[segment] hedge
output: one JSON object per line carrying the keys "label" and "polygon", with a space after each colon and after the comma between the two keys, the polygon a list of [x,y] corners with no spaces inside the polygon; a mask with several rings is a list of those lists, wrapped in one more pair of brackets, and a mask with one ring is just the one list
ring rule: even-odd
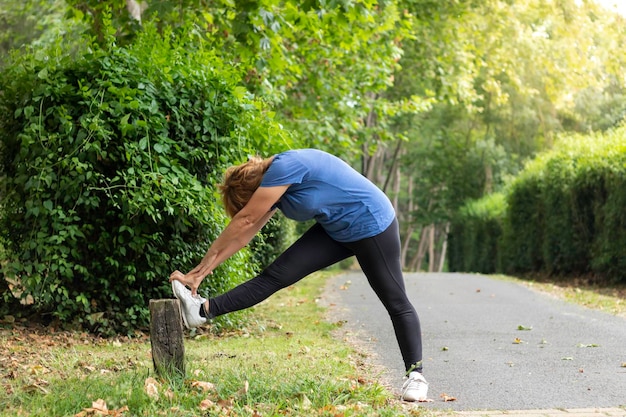
{"label": "hedge", "polygon": [[[561,140],[554,149],[537,157],[508,185],[503,193],[504,198],[489,196],[482,200],[469,202],[459,212],[452,225],[450,264],[451,269],[459,271],[493,272],[493,264],[482,262],[484,251],[491,251],[498,258],[496,272],[521,273],[539,272],[569,276],[592,273],[614,281],[626,281],[626,175],[626,126],[603,134],[570,136]],[[485,210],[475,210],[483,205]],[[497,201],[489,206],[488,201]]]}
{"label": "hedge", "polygon": [[[148,26],[132,46],[116,47],[113,39],[106,49],[87,43],[73,56],[59,50],[34,51],[16,57],[0,76],[0,173],[1,189],[0,232],[6,248],[0,279],[14,289],[1,294],[7,302],[13,294],[34,298],[33,311],[65,323],[74,323],[101,333],[131,332],[148,324],[148,299],[172,296],[167,277],[173,269],[188,270],[196,264],[226,222],[214,185],[227,165],[242,162],[252,153],[268,154],[281,150],[290,140],[261,104],[240,87],[238,70],[206,51],[192,31],[158,33]],[[205,296],[220,292],[240,282],[258,267],[244,250],[216,271],[201,289]]]}

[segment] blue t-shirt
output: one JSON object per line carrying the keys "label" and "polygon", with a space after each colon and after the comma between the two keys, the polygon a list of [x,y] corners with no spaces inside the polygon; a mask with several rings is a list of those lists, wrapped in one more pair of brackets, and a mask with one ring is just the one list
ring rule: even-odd
{"label": "blue t-shirt", "polygon": [[351,242],[377,235],[386,230],[395,218],[395,212],[387,196],[375,185],[339,158],[322,151],[310,149],[288,151],[277,155],[264,175],[260,187],[267,187],[291,184],[276,205],[288,218],[300,221],[315,219],[333,239],[342,242]]}

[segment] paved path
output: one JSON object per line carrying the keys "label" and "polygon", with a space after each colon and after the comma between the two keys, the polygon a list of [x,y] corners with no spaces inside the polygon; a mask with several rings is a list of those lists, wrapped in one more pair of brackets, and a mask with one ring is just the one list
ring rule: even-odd
{"label": "paved path", "polygon": [[[418,312],[422,324],[425,375],[430,383],[429,395],[434,401],[420,406],[464,416],[499,416],[506,415],[544,417],[626,416],[626,326],[626,319],[576,306],[536,292],[516,283],[473,274],[407,274],[405,278],[408,293]],[[380,367],[380,379],[394,388],[400,387],[403,366],[388,315],[369,287],[362,273],[354,272],[330,279],[323,302],[330,307],[331,320],[345,320],[344,333],[372,354],[372,358]],[[449,403],[442,400],[444,394],[457,399]]]}

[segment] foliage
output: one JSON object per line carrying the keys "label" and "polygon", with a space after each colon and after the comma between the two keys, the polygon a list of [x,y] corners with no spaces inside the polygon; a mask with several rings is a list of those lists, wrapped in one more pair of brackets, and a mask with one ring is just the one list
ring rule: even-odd
{"label": "foliage", "polygon": [[[148,27],[130,47],[103,47],[84,48],[79,57],[71,57],[56,50],[35,50],[18,58],[2,73],[0,106],[2,198],[1,232],[6,236],[8,262],[2,269],[4,279],[19,285],[22,298],[32,295],[38,313],[49,312],[62,323],[72,321],[104,331],[112,329],[129,331],[148,322],[147,300],[170,295],[167,278],[173,269],[191,269],[224,225],[224,216],[217,207],[216,191],[211,187],[227,164],[237,163],[256,152],[269,153],[289,139],[263,109],[263,103],[256,101],[238,84],[239,72],[197,45],[194,31],[165,32],[162,36]],[[221,292],[251,272],[247,252],[242,252],[211,277],[207,293]]]}
{"label": "foliage", "polygon": [[290,245],[296,240],[296,224],[287,218],[278,211],[264,227],[261,233],[254,237],[250,245],[253,260],[255,265],[262,269],[266,267]]}
{"label": "foliage", "polygon": [[[501,190],[509,177],[517,175],[526,160],[549,148],[561,132],[589,132],[611,129],[624,120],[625,111],[623,67],[626,63],[624,17],[606,12],[593,2],[531,0],[514,2],[498,0],[483,0],[467,2],[432,2],[416,0],[404,2],[414,17],[412,36],[402,42],[403,50],[393,88],[384,93],[388,99],[396,101],[412,96],[430,99],[431,106],[426,112],[401,114],[390,127],[394,137],[405,138],[393,146],[378,145],[379,159],[386,167],[371,171],[387,173],[378,183],[387,185],[397,199],[408,252],[420,250],[424,236],[420,232],[437,223],[440,230],[466,200]],[[518,245],[511,261],[528,265],[542,262],[541,250],[555,251],[554,245],[538,246],[530,242],[529,247]],[[394,147],[403,149],[402,163],[397,164],[390,151]],[[541,235],[543,228],[525,229],[520,233]],[[524,184],[530,187],[524,198],[535,199],[531,184]],[[581,257],[554,259],[560,265]],[[521,241],[532,242],[519,235]]]}
{"label": "foliage", "polygon": [[457,218],[452,223],[449,238],[449,246],[448,263],[450,271],[493,273],[500,270],[499,241],[501,237],[503,216],[506,210],[506,202],[504,193],[495,193],[478,200],[470,201],[458,211]]}
{"label": "foliage", "polygon": [[[244,82],[249,91],[273,103],[277,116],[288,129],[302,138],[303,146],[322,148],[344,157],[360,153],[360,145],[372,137],[389,138],[391,133],[386,124],[390,116],[399,112],[418,112],[421,100],[415,97],[404,99],[397,103],[381,99],[381,93],[393,84],[392,75],[402,51],[400,42],[410,35],[412,16],[395,1],[370,1],[348,2],[334,1],[254,0],[242,2],[185,0],[178,2],[145,2],[146,7],[141,16],[141,22],[156,21],[159,27],[177,26],[184,22],[194,22],[206,45],[219,53],[225,62],[235,63],[242,69]],[[125,0],[106,2],[69,0],[74,15],[89,23],[91,34],[99,41],[104,38],[101,21],[110,8],[120,43],[131,42],[140,29],[137,19],[129,19]],[[373,116],[378,123],[367,123]]]}
{"label": "foliage", "polygon": [[[474,270],[480,272],[493,272],[488,268],[473,269],[481,258],[482,246],[490,246],[494,256],[500,254],[500,271],[510,273],[544,272],[549,274],[574,276],[592,273],[616,281],[626,281],[623,249],[626,244],[626,218],[623,208],[626,203],[626,128],[622,127],[605,133],[588,136],[573,135],[563,138],[552,151],[544,153],[527,165],[523,172],[513,180],[505,192],[506,204],[495,205],[495,210],[486,211],[488,223],[480,223],[481,212],[475,208],[488,204],[489,199],[467,203],[461,211],[453,229],[459,240],[453,259],[457,270]],[[465,236],[478,236],[479,232],[483,237],[472,241]],[[466,250],[470,245],[475,245],[474,250]]]}
{"label": "foliage", "polygon": [[20,1],[6,0],[0,0],[0,67],[5,63],[12,50],[28,45],[42,47],[51,43],[60,38],[75,38],[84,28],[81,22],[64,20],[66,9],[65,1],[59,0],[24,0]]}

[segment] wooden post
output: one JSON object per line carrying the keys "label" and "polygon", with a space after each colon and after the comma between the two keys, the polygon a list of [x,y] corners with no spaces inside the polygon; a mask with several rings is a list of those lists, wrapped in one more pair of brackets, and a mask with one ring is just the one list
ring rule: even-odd
{"label": "wooden post", "polygon": [[168,376],[185,376],[184,350],[183,329],[180,304],[179,300],[175,299],[160,299],[158,300],[150,300],[149,305],[151,319],[150,328],[150,332],[152,355],[154,367],[158,375],[165,377]]}

